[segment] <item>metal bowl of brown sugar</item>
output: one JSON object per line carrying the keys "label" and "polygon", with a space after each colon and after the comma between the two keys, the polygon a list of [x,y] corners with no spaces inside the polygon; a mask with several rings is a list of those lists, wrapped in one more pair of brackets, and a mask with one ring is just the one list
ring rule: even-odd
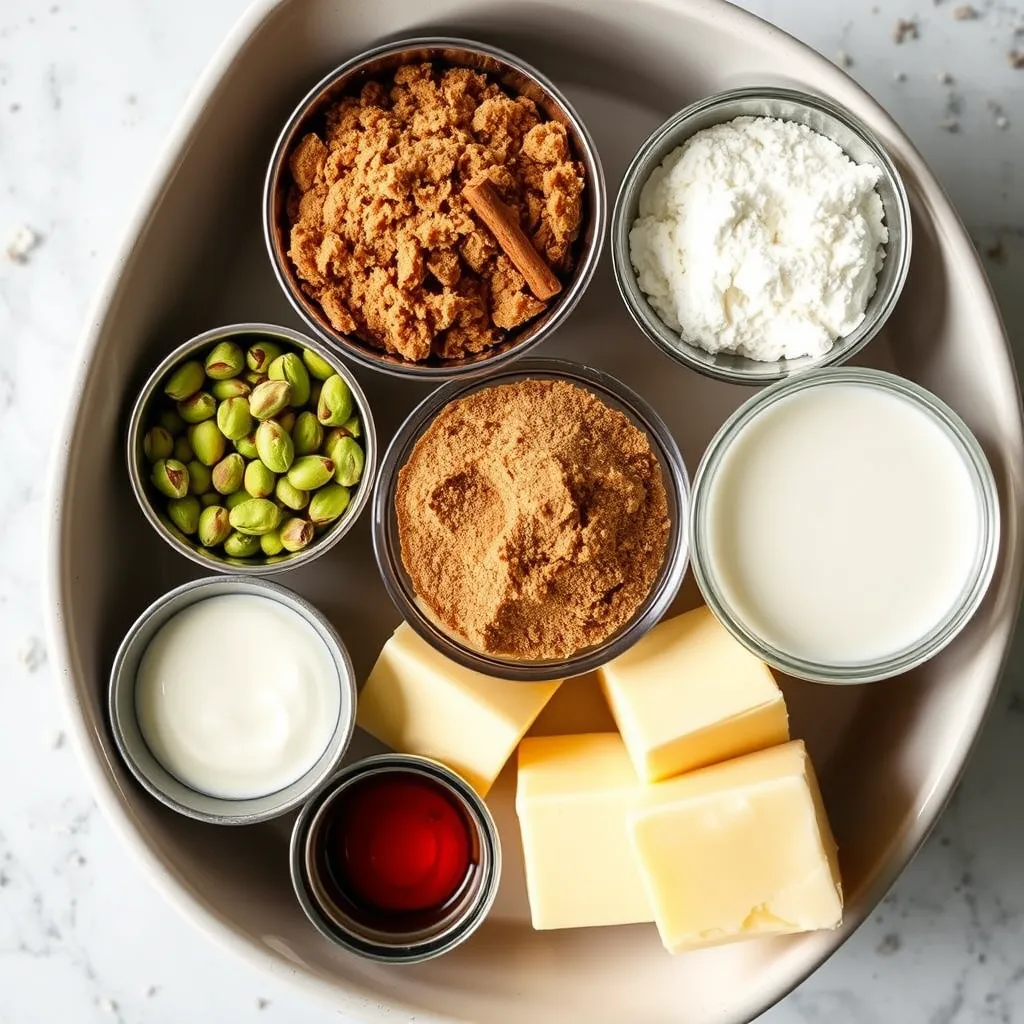
{"label": "metal bowl of brown sugar", "polygon": [[609,374],[567,360],[532,358],[481,379],[449,382],[428,396],[405,420],[387,451],[372,499],[373,548],[389,595],[415,631],[442,654],[465,667],[498,678],[527,681],[556,680],[589,672],[626,651],[662,618],[679,589],[688,565],[686,526],[690,482],[681,454],[665,423],[643,399]]}
{"label": "metal bowl of brown sugar", "polygon": [[[263,209],[265,241],[276,277],[296,312],[322,341],[359,364],[395,375],[430,381],[477,375],[513,361],[553,333],[570,315],[590,283],[600,257],[607,218],[606,185],[597,149],[582,120],[561,92],[542,73],[514,55],[484,43],[449,37],[420,37],[384,44],[350,59],[317,83],[297,106],[277,140],[265,179]],[[483,74],[507,96],[531,100],[541,121],[563,125],[567,157],[583,180],[578,228],[555,244],[545,219],[552,214],[539,191],[532,198],[521,190],[514,210],[489,184],[475,185],[480,171],[466,172],[484,135],[462,149],[452,169],[445,167],[437,188],[459,188],[472,209],[478,236],[442,233],[470,229],[444,226],[436,238],[421,221],[411,222],[415,245],[404,228],[401,244],[374,256],[392,223],[393,211],[409,201],[408,195],[394,198],[395,181],[384,183],[386,209],[380,218],[368,217],[360,228],[338,227],[337,209],[349,210],[343,217],[365,217],[352,209],[374,207],[374,196],[338,165],[352,158],[330,149],[339,104],[372,83],[382,83],[380,104],[388,106],[387,89],[400,69],[429,64],[438,75],[460,68]],[[313,217],[327,233],[293,231],[316,187],[324,214]],[[414,177],[413,201],[433,187],[420,171],[395,169],[394,181]],[[494,271],[499,255],[504,253],[522,276],[513,286],[507,269]],[[328,171],[336,187],[350,190],[346,200],[328,196]],[[416,338],[415,358],[388,345],[408,346],[411,335]],[[415,282],[417,300],[406,307],[408,281]],[[305,162],[299,148],[308,144],[318,152]],[[445,203],[440,209],[463,215],[462,205]],[[497,174],[524,164],[519,156]],[[505,289],[509,299],[502,304],[494,298]],[[346,282],[360,275],[356,288]]]}

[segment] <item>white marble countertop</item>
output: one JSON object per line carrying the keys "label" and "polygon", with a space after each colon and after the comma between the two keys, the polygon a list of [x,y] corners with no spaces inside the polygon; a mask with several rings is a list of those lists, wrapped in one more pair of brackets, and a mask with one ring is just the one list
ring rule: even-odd
{"label": "white marble countertop", "polygon": [[[0,250],[26,225],[39,239],[21,263],[0,257],[0,448],[6,480],[0,499],[0,1024],[217,1022],[304,1024],[340,1019],[334,1011],[268,979],[200,937],[158,897],[95,808],[77,763],[63,741],[61,713],[41,639],[40,580],[44,469],[67,362],[90,298],[122,231],[161,142],[190,85],[247,0],[4,0],[0,6]],[[1019,787],[1024,774],[1024,651],[1020,643],[965,780],[936,833],[870,922],[804,986],[764,1018],[774,1024],[953,1024],[1024,1021],[1024,823]],[[1024,9],[1007,0],[974,0],[975,18],[957,18],[955,0],[751,0],[745,5],[844,64],[903,124],[944,182],[983,252],[1012,336],[1024,346],[1024,144],[1024,69],[1012,69],[1007,53],[1024,49]],[[914,20],[917,29],[897,46],[893,28],[900,18]]]}

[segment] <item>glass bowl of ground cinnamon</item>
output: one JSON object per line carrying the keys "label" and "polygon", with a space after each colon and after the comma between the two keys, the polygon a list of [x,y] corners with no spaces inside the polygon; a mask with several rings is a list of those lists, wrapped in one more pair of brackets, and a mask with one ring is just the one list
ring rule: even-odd
{"label": "glass bowl of ground cinnamon", "polygon": [[373,498],[373,544],[386,589],[411,626],[440,652],[462,665],[496,677],[517,680],[560,679],[591,671],[625,651],[660,619],[679,590],[689,560],[685,525],[690,483],[679,449],[659,415],[625,385],[601,371],[563,360],[531,358],[484,378],[450,382],[436,390],[410,414],[387,450]]}
{"label": "glass bowl of ground cinnamon", "polygon": [[593,276],[603,242],[607,205],[604,177],[596,147],[582,121],[554,85],[521,59],[483,43],[446,37],[425,37],[384,44],[345,63],[317,84],[300,103],[278,139],[267,174],[264,195],[264,232],[274,272],[294,309],[320,338],[360,364],[402,376],[436,380],[476,374],[516,359],[554,331],[576,306]]}

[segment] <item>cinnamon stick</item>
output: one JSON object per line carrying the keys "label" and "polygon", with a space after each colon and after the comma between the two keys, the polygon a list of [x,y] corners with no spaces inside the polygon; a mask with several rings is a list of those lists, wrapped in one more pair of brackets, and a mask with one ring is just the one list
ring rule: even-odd
{"label": "cinnamon stick", "polygon": [[561,292],[561,284],[519,225],[516,213],[502,201],[488,178],[481,178],[466,185],[462,193],[467,201],[494,236],[497,243],[523,277],[530,290],[537,299],[546,302]]}

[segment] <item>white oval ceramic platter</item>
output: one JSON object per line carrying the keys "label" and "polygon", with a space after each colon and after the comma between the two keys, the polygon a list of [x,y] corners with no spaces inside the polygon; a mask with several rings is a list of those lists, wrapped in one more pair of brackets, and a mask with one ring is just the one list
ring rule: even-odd
{"label": "white oval ceramic platter", "polygon": [[[261,0],[240,22],[198,83],[167,145],[142,208],[88,324],[53,476],[48,575],[51,641],[78,746],[100,803],[161,890],[201,928],[274,973],[299,980],[356,1020],[498,1024],[721,1024],[751,1020],[815,969],[864,919],[920,845],[952,791],[992,697],[1017,613],[1021,575],[1020,516],[1024,451],[1019,391],[1001,322],[969,239],[934,177],[890,118],[842,72],[780,31],[720,1],[436,0]],[[975,430],[993,465],[1002,495],[1003,541],[997,576],[975,621],[939,658],[907,677],[865,687],[830,687],[784,680],[794,734],[809,741],[841,852],[848,911],[841,931],[745,943],[672,958],[651,926],[534,933],[529,925],[508,768],[489,801],[503,831],[506,869],[496,908],[478,936],[452,955],[416,967],[392,968],[357,960],[333,947],[307,923],[289,889],[286,820],[239,830],[203,825],[175,815],[141,792],[117,757],[104,714],[107,673],[120,636],[152,599],[198,572],[154,535],[132,500],[123,459],[123,432],[136,388],[169,348],[206,328],[233,321],[268,321],[298,326],[272,275],[261,236],[259,192],[275,136],[304,91],[339,62],[384,38],[435,32],[481,38],[524,56],[565,89],[596,137],[613,195],[630,155],[650,130],[670,113],[706,94],[743,85],[790,84],[833,97],[866,121],[887,144],[904,176],[914,210],[914,254],[907,288],[889,325],[859,360],[910,376],[947,400]],[[749,391],[703,378],[661,356],[633,325],[617,297],[607,253],[588,294],[544,352],[579,358],[618,375],[647,398],[671,426],[692,472],[713,432]],[[398,619],[377,575],[366,516],[326,559],[278,578],[321,607],[349,644],[361,679]],[[547,732],[611,727],[589,679],[567,683],[536,727]],[[361,371],[384,444],[426,388]],[[698,602],[689,579],[677,607]]]}

